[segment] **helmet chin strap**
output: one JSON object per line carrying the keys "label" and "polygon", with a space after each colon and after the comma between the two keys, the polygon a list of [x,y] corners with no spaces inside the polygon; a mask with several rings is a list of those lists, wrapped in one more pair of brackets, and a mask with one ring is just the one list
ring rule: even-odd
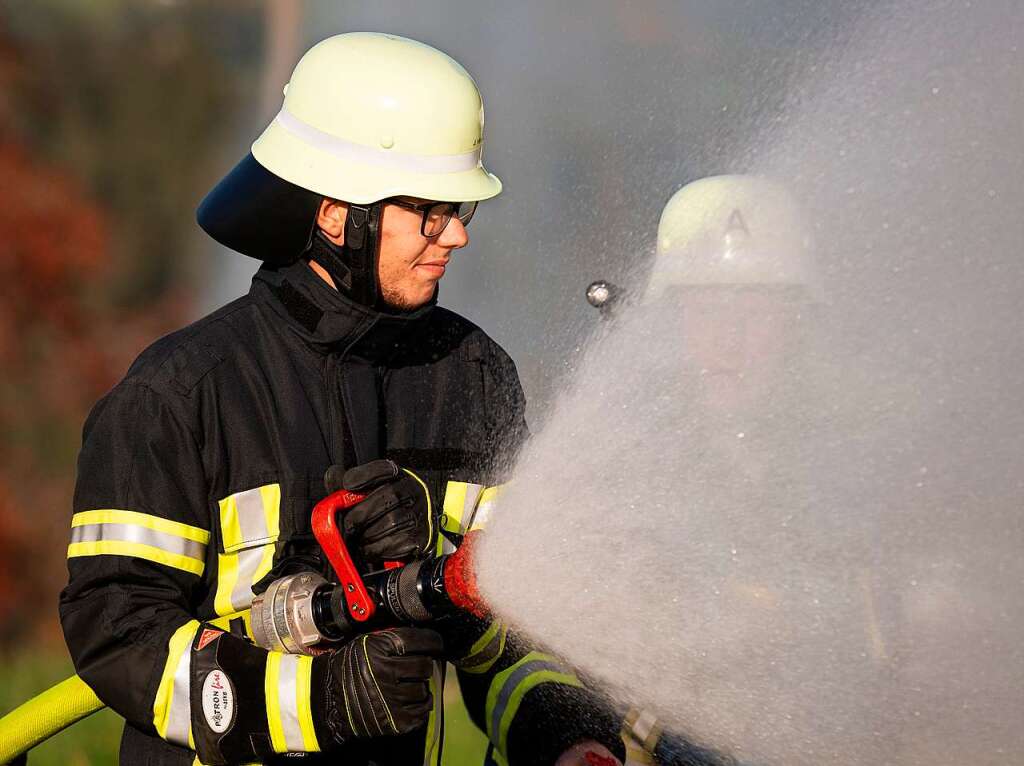
{"label": "helmet chin strap", "polygon": [[318,230],[313,238],[308,252],[310,258],[320,264],[333,279],[337,288],[353,300],[367,307],[379,310],[386,309],[380,289],[377,272],[380,245],[382,202],[375,202],[368,205],[349,204],[344,231],[344,245],[338,246]]}

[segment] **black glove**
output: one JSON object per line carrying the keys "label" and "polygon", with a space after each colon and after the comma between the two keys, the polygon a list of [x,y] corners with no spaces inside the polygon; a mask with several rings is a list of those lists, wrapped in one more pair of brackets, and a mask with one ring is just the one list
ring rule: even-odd
{"label": "black glove", "polygon": [[418,477],[389,460],[379,459],[345,470],[340,466],[330,466],[325,475],[325,486],[329,494],[343,488],[351,491],[368,494],[367,498],[346,511],[342,519],[342,533],[348,546],[359,551],[368,564],[377,565],[386,560],[406,561],[431,549],[436,539],[428,488]]}
{"label": "black glove", "polygon": [[394,736],[412,731],[426,724],[432,706],[432,699],[428,684],[434,670],[434,657],[439,657],[443,649],[441,636],[432,630],[406,627],[400,627],[361,635],[330,655],[327,706],[327,724],[334,739],[340,744],[354,737]]}

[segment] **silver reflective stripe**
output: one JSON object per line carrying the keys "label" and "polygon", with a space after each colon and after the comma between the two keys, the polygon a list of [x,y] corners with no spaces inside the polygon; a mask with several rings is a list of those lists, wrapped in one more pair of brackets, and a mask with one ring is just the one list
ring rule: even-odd
{"label": "silver reflective stripe", "polygon": [[298,695],[297,686],[298,655],[282,654],[280,661],[278,680],[278,690],[280,719],[287,749],[291,752],[300,752],[305,750],[297,706]]}
{"label": "silver reflective stripe", "polygon": [[250,607],[254,596],[252,587],[257,579],[256,575],[265,554],[264,546],[239,551],[236,555],[238,564],[238,575],[231,593],[231,603],[236,611],[242,611]]}
{"label": "silver reflective stripe", "polygon": [[189,747],[189,739],[191,715],[190,700],[190,668],[191,644],[188,644],[179,659],[174,674],[173,689],[165,738],[169,742]]}
{"label": "silver reflective stripe", "polygon": [[652,737],[652,734],[660,736],[660,729],[657,717],[648,711],[644,710],[637,711],[633,709],[630,714],[636,713],[636,719],[630,724],[630,730],[633,737],[647,749],[652,751],[657,742],[657,736]]}
{"label": "silver reflective stripe", "polygon": [[500,730],[500,723],[513,692],[525,678],[533,673],[541,671],[551,671],[564,674],[567,669],[555,663],[542,660],[536,660],[525,663],[510,674],[506,679],[497,697],[494,708],[491,714],[491,733],[492,738],[498,737]]}
{"label": "silver reflective stripe", "polygon": [[187,556],[203,562],[205,558],[206,545],[202,543],[152,529],[140,525],[117,523],[102,523],[98,524],[87,524],[73,527],[71,533],[71,543],[107,541],[117,541],[137,543],[151,546],[172,554]]}
{"label": "silver reflective stripe", "polygon": [[257,487],[234,495],[237,511],[238,522],[242,535],[242,543],[252,544],[270,539],[270,532],[267,527],[261,488]]}
{"label": "silver reflective stripe", "polygon": [[452,173],[472,170],[481,165],[482,145],[467,153],[455,155],[424,155],[404,153],[357,144],[320,130],[282,108],[276,119],[286,130],[310,145],[340,159],[369,164],[380,167],[388,167],[423,173]]}
{"label": "silver reflective stripe", "polygon": [[464,535],[468,530],[472,521],[479,497],[484,488],[482,485],[470,483],[466,485],[466,492],[463,507],[463,511],[459,520],[460,529],[456,531]]}

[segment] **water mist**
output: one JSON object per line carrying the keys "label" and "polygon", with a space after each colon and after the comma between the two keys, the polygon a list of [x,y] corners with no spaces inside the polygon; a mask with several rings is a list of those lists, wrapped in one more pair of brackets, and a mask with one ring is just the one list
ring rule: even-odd
{"label": "water mist", "polygon": [[[1024,256],[1022,51],[1024,6],[1008,0],[975,3],[909,2],[873,16],[843,49],[809,67],[784,115],[764,128],[734,165],[778,180],[802,202],[811,226],[821,287],[792,319],[784,366],[740,407],[750,380],[724,384],[699,367],[677,302],[644,300],[643,285],[634,288],[634,301],[592,345],[547,423],[521,456],[513,486],[494,512],[481,562],[481,583],[496,611],[607,687],[622,703],[648,707],[678,732],[757,764],[1006,764],[1024,759],[1024,448]],[[723,406],[722,384],[742,389]]]}

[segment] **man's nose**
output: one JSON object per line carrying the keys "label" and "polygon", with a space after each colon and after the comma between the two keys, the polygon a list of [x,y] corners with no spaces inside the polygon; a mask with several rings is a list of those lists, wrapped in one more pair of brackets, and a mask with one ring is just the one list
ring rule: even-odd
{"label": "man's nose", "polygon": [[437,238],[437,242],[439,246],[451,249],[456,249],[464,247],[468,244],[469,240],[468,234],[465,227],[459,218],[453,217],[442,232]]}

